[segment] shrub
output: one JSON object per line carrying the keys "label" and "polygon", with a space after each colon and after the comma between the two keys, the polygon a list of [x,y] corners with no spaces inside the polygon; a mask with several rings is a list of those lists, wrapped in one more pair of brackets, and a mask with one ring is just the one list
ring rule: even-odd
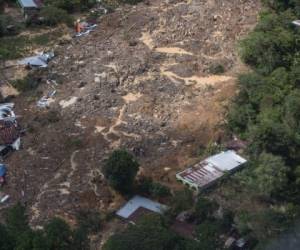
{"label": "shrub", "polygon": [[225,72],[225,69],[223,65],[221,64],[214,64],[210,66],[209,71],[211,74],[221,74]]}
{"label": "shrub", "polygon": [[19,79],[12,82],[12,85],[18,90],[22,92],[24,92],[32,90],[36,88],[37,88],[40,83],[41,82],[39,78],[36,78],[30,75],[28,75],[23,79]]}

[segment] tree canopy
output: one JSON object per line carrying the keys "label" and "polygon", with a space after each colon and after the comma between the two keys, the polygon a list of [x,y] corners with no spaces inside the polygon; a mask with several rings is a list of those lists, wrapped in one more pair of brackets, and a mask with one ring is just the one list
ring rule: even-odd
{"label": "tree canopy", "polygon": [[135,178],[139,168],[139,164],[133,156],[124,150],[116,150],[109,156],[108,160],[104,163],[103,170],[104,175],[112,188],[119,192],[123,194],[129,193],[132,190]]}

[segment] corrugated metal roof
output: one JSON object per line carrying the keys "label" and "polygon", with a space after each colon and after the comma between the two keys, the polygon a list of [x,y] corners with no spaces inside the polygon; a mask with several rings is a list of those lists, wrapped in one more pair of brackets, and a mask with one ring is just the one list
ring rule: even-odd
{"label": "corrugated metal roof", "polygon": [[23,8],[38,8],[38,7],[34,0],[18,0],[20,4]]}
{"label": "corrugated metal roof", "polygon": [[135,196],[130,200],[119,210],[118,210],[116,214],[121,217],[126,219],[132,215],[137,209],[141,207],[157,213],[163,213],[164,210],[168,207],[157,202],[155,202],[149,199],[139,196]]}
{"label": "corrugated metal roof", "polygon": [[205,161],[210,163],[212,164],[222,171],[230,171],[235,168],[246,162],[246,160],[235,153],[235,151],[229,150],[230,151],[223,152],[219,154],[212,156],[206,159]]}
{"label": "corrugated metal roof", "polygon": [[238,155],[234,151],[228,150],[230,151],[222,152],[210,157],[181,172],[176,174],[177,178],[196,185],[201,188],[203,188],[214,182],[225,174],[225,171],[231,171],[246,162],[246,160]]}

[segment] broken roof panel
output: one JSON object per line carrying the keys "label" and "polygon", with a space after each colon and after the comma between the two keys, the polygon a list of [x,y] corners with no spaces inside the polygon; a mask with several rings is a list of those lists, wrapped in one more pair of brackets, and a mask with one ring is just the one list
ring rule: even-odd
{"label": "broken roof panel", "polygon": [[34,57],[29,57],[24,59],[20,61],[20,64],[25,65],[35,66],[44,68],[47,67],[47,62],[40,56],[32,56]]}
{"label": "broken roof panel", "polygon": [[235,168],[246,162],[246,160],[235,153],[235,151],[229,150],[230,151],[223,152],[219,154],[212,156],[206,159],[205,161],[210,163],[222,171],[230,171]]}
{"label": "broken roof panel", "polygon": [[19,64],[23,65],[27,65],[35,67],[45,68],[48,66],[48,62],[54,57],[54,53],[52,52],[46,52],[48,53],[43,53],[39,55],[34,56],[25,58],[24,59],[19,61]]}
{"label": "broken roof panel", "polygon": [[163,213],[167,208],[168,207],[157,202],[155,202],[149,199],[139,196],[135,196],[130,200],[119,210],[118,210],[116,214],[121,217],[127,219],[134,213],[137,209],[142,208],[149,210],[156,213]]}

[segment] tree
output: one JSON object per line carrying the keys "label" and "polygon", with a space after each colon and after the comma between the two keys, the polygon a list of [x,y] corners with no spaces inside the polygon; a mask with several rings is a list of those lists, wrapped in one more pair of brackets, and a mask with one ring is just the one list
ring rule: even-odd
{"label": "tree", "polygon": [[140,222],[135,225],[131,225],[126,229],[122,232],[116,234],[109,238],[103,248],[105,250],[162,250],[171,250],[175,249],[176,244],[176,236],[171,232],[167,229],[162,220],[158,215],[154,215],[144,217]]}
{"label": "tree", "polygon": [[222,232],[221,225],[216,221],[206,220],[206,221],[200,224],[197,228],[197,235],[198,245],[197,249],[200,250],[214,250],[218,249],[221,245],[220,238],[220,236]]}
{"label": "tree", "polygon": [[71,247],[72,233],[70,228],[66,222],[59,218],[54,218],[48,222],[45,227],[45,231],[46,235],[47,245],[50,250],[64,250],[71,249]]}
{"label": "tree", "polygon": [[[95,211],[89,211],[81,210],[83,211],[79,211],[76,218],[79,226],[79,229],[85,229],[88,233],[96,233],[100,231],[101,227],[101,223],[102,221],[100,213],[99,213]],[[84,230],[80,230],[82,231]]]}
{"label": "tree", "polygon": [[103,173],[111,187],[117,191],[123,194],[129,193],[132,189],[135,178],[139,168],[139,165],[132,155],[127,152],[123,150],[116,150],[111,154],[109,158],[105,163],[103,167]]}
{"label": "tree", "polygon": [[89,250],[90,248],[89,249],[88,231],[85,227],[80,227],[76,229],[75,229],[73,233],[73,237],[72,248],[70,249],[75,250]]}
{"label": "tree", "polygon": [[52,6],[46,6],[41,10],[40,14],[44,19],[45,24],[50,26],[54,26],[60,23],[67,23],[65,24],[70,25],[73,23],[73,19],[72,18],[65,10]]}
{"label": "tree", "polygon": [[25,212],[25,207],[19,203],[17,204],[7,211],[5,218],[6,226],[7,224],[7,229],[12,238],[16,238],[22,234],[22,233],[27,231],[31,229],[29,228],[28,223],[28,218]]}
{"label": "tree", "polygon": [[270,196],[275,194],[281,190],[286,186],[288,180],[287,177],[288,169],[285,164],[282,158],[278,156],[275,156],[269,153],[264,152],[259,156],[257,165],[254,171],[256,180],[255,183],[258,189],[261,194],[266,196]]}
{"label": "tree", "polygon": [[14,242],[10,235],[9,234],[6,227],[2,224],[0,222],[0,250],[9,250],[14,249]]}

